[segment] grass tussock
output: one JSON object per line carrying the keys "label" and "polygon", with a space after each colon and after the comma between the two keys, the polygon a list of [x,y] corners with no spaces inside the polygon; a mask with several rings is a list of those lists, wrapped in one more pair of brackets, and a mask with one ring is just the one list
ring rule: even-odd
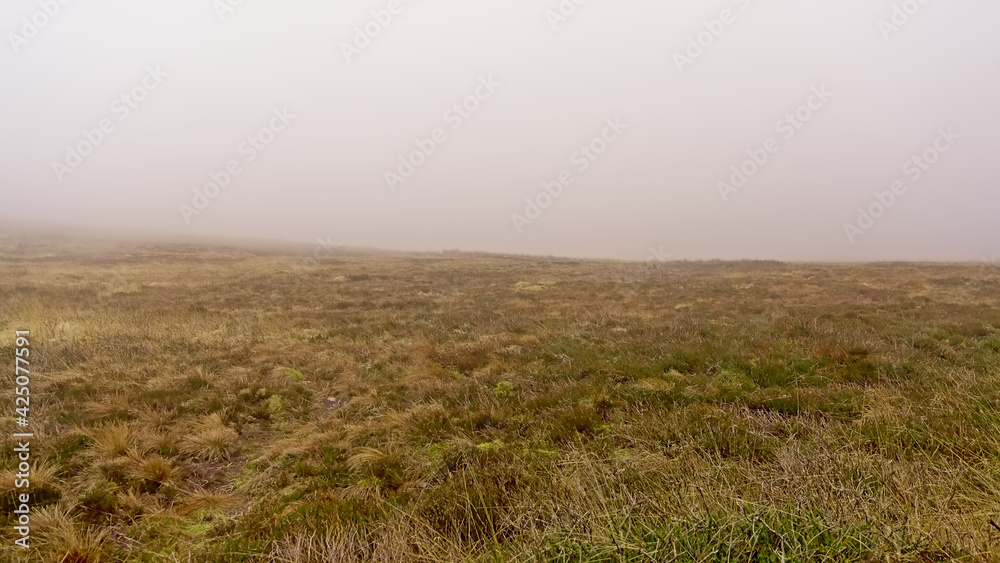
{"label": "grass tussock", "polygon": [[[718,561],[998,561],[1000,557],[1000,346],[1000,279],[994,270],[973,265],[893,264],[669,263],[650,268],[618,263],[469,255],[349,255],[300,269],[297,257],[219,249],[144,247],[87,253],[69,248],[21,246],[0,251],[0,359],[14,361],[13,330],[32,330],[32,421],[38,431],[32,458],[32,556],[36,561],[99,562],[559,561],[563,562]],[[15,451],[0,450],[0,561],[24,556],[12,548]]]}

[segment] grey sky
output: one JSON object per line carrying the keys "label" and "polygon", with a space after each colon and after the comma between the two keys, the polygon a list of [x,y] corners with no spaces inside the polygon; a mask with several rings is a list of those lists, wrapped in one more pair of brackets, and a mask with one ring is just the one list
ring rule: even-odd
{"label": "grey sky", "polygon": [[[586,1],[553,30],[551,15],[561,1],[401,0],[394,15],[387,0],[352,2],[249,0],[221,16],[213,0],[9,1],[0,6],[2,123],[0,223],[18,220],[82,226],[117,232],[339,241],[343,244],[418,250],[450,249],[644,259],[653,246],[680,258],[760,258],[826,260],[905,259],[978,259],[1000,253],[996,163],[1000,145],[1000,5],[992,0],[848,0]],[[241,171],[196,216],[179,209],[233,160]],[[446,136],[402,184],[385,179],[439,127]],[[104,119],[114,127],[76,169],[53,170]],[[768,159],[734,192],[717,185],[763,149]],[[358,51],[343,48],[382,10],[383,29]],[[789,139],[778,121],[810,101],[816,107]],[[263,151],[251,150],[241,143],[273,124],[281,128]],[[144,82],[157,87],[126,113],[120,98]],[[909,4],[919,7],[896,32],[878,23]],[[574,178],[555,198],[541,194],[566,169]],[[607,148],[581,172],[580,145]],[[690,38],[703,32],[703,53],[684,62]],[[32,17],[45,22],[33,37],[17,40]],[[527,202],[551,203],[528,223]],[[935,145],[930,165],[906,162]],[[475,108],[446,114],[458,102]],[[771,137],[778,146],[772,153],[762,148]],[[814,87],[832,94],[821,104]],[[880,216],[859,219],[859,207]],[[616,118],[624,131],[607,130]]]}

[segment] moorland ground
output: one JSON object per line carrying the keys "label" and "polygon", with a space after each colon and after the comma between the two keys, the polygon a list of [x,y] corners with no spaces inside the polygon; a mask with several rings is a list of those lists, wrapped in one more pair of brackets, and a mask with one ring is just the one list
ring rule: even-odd
{"label": "moorland ground", "polygon": [[901,264],[827,265],[760,262],[642,264],[460,254],[341,253],[317,263],[288,253],[163,245],[89,249],[8,241],[0,251],[0,361],[5,362],[3,427],[13,429],[14,330],[31,330],[32,549],[13,548],[14,446],[0,453],[3,560],[195,562],[446,561],[913,561],[1000,560],[1000,377],[1000,271],[983,265]]}

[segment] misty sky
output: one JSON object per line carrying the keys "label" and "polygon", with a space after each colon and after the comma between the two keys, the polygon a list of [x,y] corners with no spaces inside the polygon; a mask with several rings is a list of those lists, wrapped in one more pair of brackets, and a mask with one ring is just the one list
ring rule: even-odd
{"label": "misty sky", "polygon": [[284,0],[187,0],[7,0],[0,5],[1,229],[12,221],[87,227],[109,232],[300,240],[407,250],[463,250],[645,259],[651,247],[674,258],[761,258],[795,260],[938,259],[975,260],[1000,254],[998,167],[1000,160],[1000,4],[994,0],[729,0],[700,1],[543,0],[385,0],[346,2]]}

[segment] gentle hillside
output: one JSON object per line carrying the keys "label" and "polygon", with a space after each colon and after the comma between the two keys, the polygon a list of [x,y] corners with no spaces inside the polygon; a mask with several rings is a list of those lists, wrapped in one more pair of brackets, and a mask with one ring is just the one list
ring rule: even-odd
{"label": "gentle hillside", "polygon": [[[7,243],[0,255],[0,358],[14,370],[15,330],[31,330],[32,542],[36,561],[258,562],[507,560],[590,561],[996,560],[1000,555],[1000,377],[1000,270],[980,265],[802,265],[752,262],[635,264],[471,255],[330,254],[322,262],[273,252],[166,246],[88,249]],[[23,555],[13,545],[13,446],[2,451],[3,558]],[[3,400],[14,404],[13,378],[7,378]],[[13,405],[3,411],[7,428],[14,428]]]}

